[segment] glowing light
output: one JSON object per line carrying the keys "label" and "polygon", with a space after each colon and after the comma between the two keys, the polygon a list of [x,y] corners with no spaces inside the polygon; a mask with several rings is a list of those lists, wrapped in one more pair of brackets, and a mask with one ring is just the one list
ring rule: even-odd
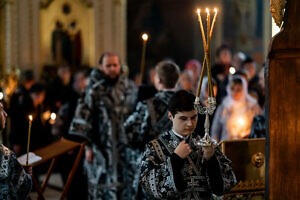
{"label": "glowing light", "polygon": [[0,92],[0,100],[3,100],[4,96],[3,92]]}
{"label": "glowing light", "polygon": [[29,121],[32,121],[33,120],[33,116],[31,115],[28,116]]}
{"label": "glowing light", "polygon": [[240,117],[237,122],[239,122],[237,123],[241,126],[245,126],[246,124],[246,120],[244,118]]}
{"label": "glowing light", "polygon": [[230,67],[229,70],[230,74],[235,74],[236,73],[236,69],[234,67]]}
{"label": "glowing light", "polygon": [[218,12],[217,8],[214,8],[214,12],[217,13]]}
{"label": "glowing light", "polygon": [[144,33],[143,35],[142,33],[142,39],[145,41],[149,40],[148,39],[148,34]]}
{"label": "glowing light", "polygon": [[196,12],[197,12],[198,15],[200,15],[200,9],[198,8]]}
{"label": "glowing light", "polygon": [[208,8],[206,8],[206,11],[209,16],[210,12]]}
{"label": "glowing light", "polygon": [[52,119],[50,120],[55,120],[56,118],[56,114],[55,113],[51,113],[50,118]]}

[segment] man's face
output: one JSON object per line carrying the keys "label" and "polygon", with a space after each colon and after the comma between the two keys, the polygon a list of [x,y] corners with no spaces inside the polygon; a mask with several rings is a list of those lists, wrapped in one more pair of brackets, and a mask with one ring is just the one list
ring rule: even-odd
{"label": "man's face", "polygon": [[104,57],[102,65],[100,65],[100,69],[104,72],[105,75],[112,79],[114,79],[118,77],[121,71],[121,68],[118,56],[112,55],[108,55]]}
{"label": "man's face", "polygon": [[176,113],[175,116],[172,116],[172,115],[169,111],[168,115],[173,124],[173,128],[175,132],[185,137],[186,136],[191,135],[196,127],[197,123],[198,115],[195,109],[190,111],[185,111]]}
{"label": "man's face", "polygon": [[230,64],[231,62],[232,56],[230,51],[226,49],[225,49],[221,51],[219,57],[221,63],[224,64]]}
{"label": "man's face", "polygon": [[42,93],[32,93],[31,96],[34,103],[34,105],[38,105],[42,104],[45,98],[45,92],[40,92]]}

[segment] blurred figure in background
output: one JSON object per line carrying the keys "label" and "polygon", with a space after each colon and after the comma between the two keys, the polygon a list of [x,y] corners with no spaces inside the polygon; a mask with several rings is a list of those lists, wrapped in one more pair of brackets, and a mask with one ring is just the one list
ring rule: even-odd
{"label": "blurred figure in background", "polygon": [[185,70],[183,71],[190,71],[192,75],[192,77],[193,83],[192,88],[197,88],[198,84],[198,80],[200,76],[202,68],[202,67],[199,61],[195,59],[191,59],[193,60],[189,60],[185,65]]}
{"label": "blurred figure in background", "polygon": [[216,80],[218,88],[218,93],[216,97],[217,103],[221,103],[223,99],[227,94],[226,89],[226,87],[228,83],[229,68],[232,66],[232,53],[228,45],[221,45],[217,50],[216,54],[217,56],[217,61],[212,67],[211,71],[212,73],[212,77]]}
{"label": "blurred figure in background", "polygon": [[256,65],[255,61],[250,57],[248,57],[243,61],[242,65],[242,69],[246,72],[248,81],[251,82],[252,79],[255,78],[257,68]]}
{"label": "blurred figure in background", "polygon": [[161,130],[168,130],[171,126],[171,122],[168,117],[167,112],[168,102],[171,97],[175,92],[175,88],[179,78],[180,73],[180,69],[174,62],[168,61],[161,61],[156,65],[155,82],[155,86],[158,91],[154,97],[147,100],[138,103],[136,109],[127,119],[124,124],[126,134],[130,143],[133,147],[143,151],[146,143],[153,139],[157,137]]}
{"label": "blurred figure in background", "polygon": [[240,76],[232,76],[227,87],[228,94],[223,101],[222,104],[218,107],[213,120],[211,131],[212,137],[218,141],[229,139],[237,139],[246,138],[249,136],[252,122],[254,116],[261,113],[261,110],[256,101],[256,100],[249,96],[247,88],[247,83],[245,79]]}
{"label": "blurred figure in background", "polygon": [[192,93],[196,92],[195,91],[194,82],[194,78],[192,72],[193,71],[186,70],[184,71],[180,74],[179,83],[179,85],[178,85],[180,89],[183,89],[191,92]]}
{"label": "blurred figure in background", "polygon": [[[89,73],[82,71],[75,73],[74,80],[72,86],[72,95],[69,100],[69,101],[62,105],[59,110],[54,124],[52,127],[52,134],[55,138],[57,140],[62,137],[79,142],[82,142],[82,139],[75,136],[68,134],[71,122],[74,116],[78,100],[83,94],[88,81],[88,77]],[[87,182],[86,178],[84,174],[83,163],[83,158],[82,158],[75,173],[73,180],[70,186],[70,189],[67,195],[67,199],[80,199],[82,200],[87,199]],[[76,158],[78,151],[77,151],[66,154],[59,158],[57,165],[62,177],[64,183],[66,183],[69,173],[73,166],[74,161]]]}
{"label": "blurred figure in background", "polygon": [[240,52],[235,53],[233,56],[232,63],[234,67],[235,67],[237,71],[241,69],[242,68],[242,64],[245,59],[246,59],[246,55],[242,52],[238,51]]}
{"label": "blurred figure in background", "polygon": [[57,112],[60,107],[65,103],[68,102],[72,95],[72,89],[71,80],[72,76],[71,74],[70,67],[66,65],[63,65],[58,68],[57,72],[57,76],[54,80],[49,86],[47,90],[46,102],[50,107],[51,111]]}
{"label": "blurred figure in background", "polygon": [[8,113],[11,119],[11,120],[15,120],[15,119],[20,113],[24,113],[26,108],[22,106],[29,104],[31,100],[29,91],[32,86],[35,82],[35,80],[34,75],[32,70],[26,70],[21,76],[21,82],[19,86],[16,89],[11,97],[10,102]]}
{"label": "blurred figure in background", "polygon": [[31,115],[33,116],[31,131],[31,136],[30,151],[33,151],[41,147],[43,147],[51,143],[52,138],[49,125],[47,119],[43,119],[43,110],[42,105],[44,101],[45,95],[45,90],[42,84],[36,83],[29,89],[30,100],[21,104],[20,105],[21,110],[16,110],[17,114],[11,121],[11,128],[10,141],[14,151],[18,156],[26,153],[27,142],[28,132],[28,116]]}
{"label": "blurred figure in background", "polygon": [[57,114],[57,119],[56,117],[55,123],[52,127],[52,133],[55,138],[66,137],[64,138],[69,137],[69,130],[70,124],[74,116],[74,115],[78,100],[82,94],[83,93],[88,81],[88,74],[82,71],[81,72],[77,72],[74,77],[74,80],[72,86],[72,91],[70,92],[70,96],[69,100],[62,105],[59,110]]}

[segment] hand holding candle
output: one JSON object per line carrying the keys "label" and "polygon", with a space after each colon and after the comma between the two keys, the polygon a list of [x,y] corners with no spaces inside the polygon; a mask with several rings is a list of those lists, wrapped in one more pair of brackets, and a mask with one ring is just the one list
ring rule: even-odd
{"label": "hand holding candle", "polygon": [[29,118],[29,122],[28,135],[27,150],[26,165],[27,167],[28,165],[28,158],[29,154],[30,140],[31,132],[31,128],[33,117],[32,115],[29,115],[28,120]]}

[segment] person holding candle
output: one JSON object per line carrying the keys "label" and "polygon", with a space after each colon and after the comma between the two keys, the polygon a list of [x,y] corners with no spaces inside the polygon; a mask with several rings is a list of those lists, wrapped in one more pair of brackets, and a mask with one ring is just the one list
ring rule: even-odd
{"label": "person holding candle", "polygon": [[33,118],[31,130],[31,140],[30,151],[33,151],[39,148],[46,146],[52,142],[52,137],[49,126],[48,122],[42,118],[43,108],[43,104],[45,96],[45,90],[43,85],[39,83],[35,83],[29,90],[29,97],[30,97],[29,101],[24,103],[20,104],[20,108],[15,111],[19,114],[14,118],[12,118],[11,123],[11,128],[10,141],[14,152],[19,156],[25,153],[27,149],[28,129],[29,124],[28,123],[28,116],[32,115]]}
{"label": "person holding candle", "polygon": [[168,131],[161,131],[161,135],[157,138],[148,143],[144,152],[140,166],[141,171],[140,178],[140,182],[142,186],[152,198],[159,199],[196,200],[209,200],[214,199],[213,195],[221,195],[229,191],[237,182],[231,166],[231,161],[220,151],[219,147],[215,146],[198,147],[194,144],[198,135],[195,131],[197,122],[198,114],[194,107],[195,96],[184,90],[179,90],[171,98],[168,104],[168,116],[172,122],[172,128]]}
{"label": "person holding candle", "polygon": [[[7,200],[13,199],[22,200],[27,198],[31,190],[32,186],[31,176],[32,174],[32,167],[27,167],[23,168],[18,162],[15,154],[8,148],[1,144],[0,147],[0,199]],[[2,131],[5,126],[5,123],[7,115],[3,108],[2,104],[0,102],[0,128]]]}
{"label": "person holding candle", "polygon": [[255,99],[254,99],[248,94],[247,81],[242,77],[234,74],[231,78],[227,87],[227,91],[228,95],[224,99],[222,103],[218,107],[213,120],[211,132],[213,138],[219,141],[227,139],[239,139],[246,138],[249,136],[251,128],[251,124],[254,116],[261,113],[261,110]]}

